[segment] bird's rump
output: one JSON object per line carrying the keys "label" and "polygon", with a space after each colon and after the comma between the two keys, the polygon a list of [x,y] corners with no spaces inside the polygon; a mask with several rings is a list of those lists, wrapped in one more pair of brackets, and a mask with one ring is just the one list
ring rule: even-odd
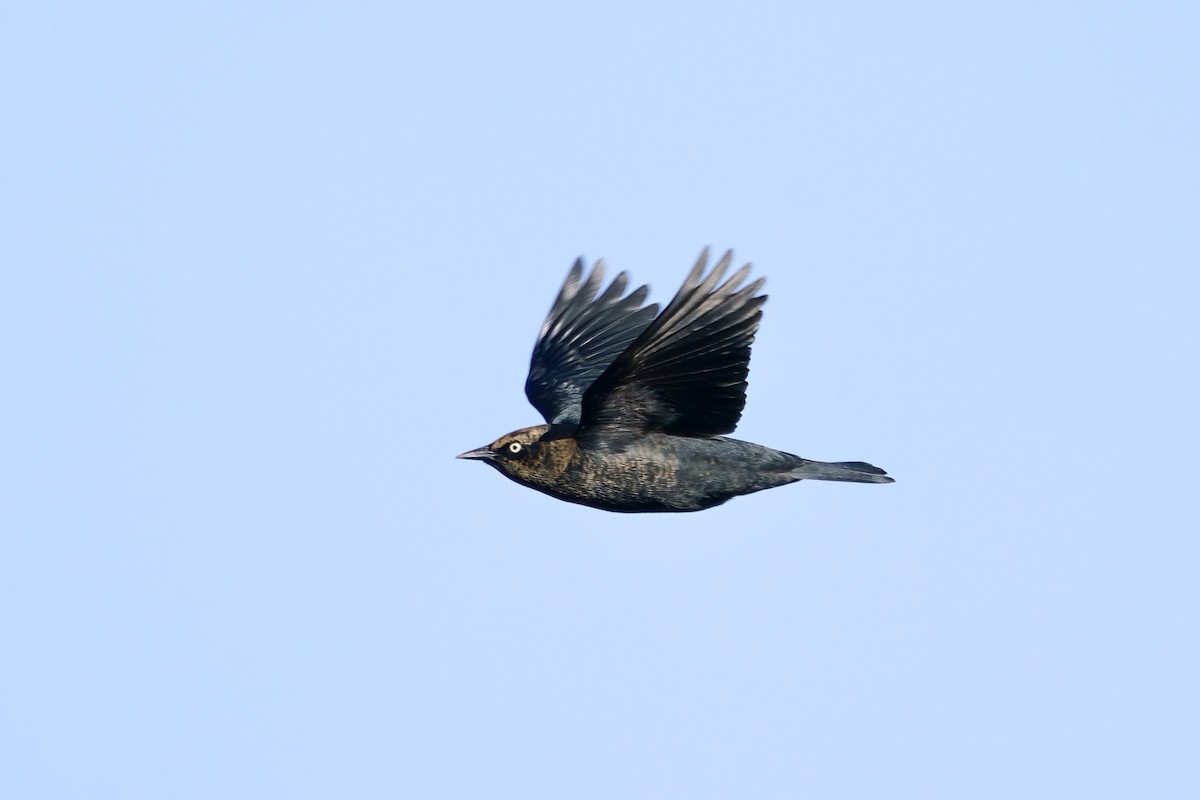
{"label": "bird's rump", "polygon": [[709,256],[705,249],[677,295],[649,326],[603,371],[583,394],[580,438],[613,442],[613,437],[655,431],[692,436],[710,436],[733,432],[744,408],[751,347],[767,296],[756,294],[765,281],[761,278],[739,288],[751,270],[748,263],[721,284],[733,256],[728,251],[707,276],[703,275]]}

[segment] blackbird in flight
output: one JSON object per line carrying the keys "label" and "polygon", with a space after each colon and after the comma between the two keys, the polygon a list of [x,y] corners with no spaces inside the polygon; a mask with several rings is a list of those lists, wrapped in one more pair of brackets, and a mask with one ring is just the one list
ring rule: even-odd
{"label": "blackbird in flight", "polygon": [[525,389],[527,397],[548,423],[511,432],[486,446],[461,454],[458,458],[482,460],[516,482],[566,501],[615,512],[680,512],[707,509],[737,496],[806,479],[878,483],[893,482],[882,469],[863,462],[822,463],[722,435],[733,432],[744,408],[751,348],[767,297],[759,293],[763,277],[741,287],[751,270],[748,263],[722,283],[733,256],[729,251],[706,276],[707,248],[674,298],[660,314],[656,304],[643,306],[649,287],[642,286],[625,296],[627,277],[623,271],[603,291],[604,262],[597,262],[585,281],[582,259],[575,262],[548,314],[535,345]]}

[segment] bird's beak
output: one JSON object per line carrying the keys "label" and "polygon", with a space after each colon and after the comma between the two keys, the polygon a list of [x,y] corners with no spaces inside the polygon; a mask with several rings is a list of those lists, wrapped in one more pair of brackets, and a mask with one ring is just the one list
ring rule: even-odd
{"label": "bird's beak", "polygon": [[489,448],[485,447],[468,451],[458,455],[456,458],[474,460],[494,460],[494,454]]}

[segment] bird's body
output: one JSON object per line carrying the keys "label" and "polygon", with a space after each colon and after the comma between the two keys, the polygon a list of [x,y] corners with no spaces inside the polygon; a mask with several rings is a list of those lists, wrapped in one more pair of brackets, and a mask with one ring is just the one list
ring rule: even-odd
{"label": "bird's body", "polygon": [[703,510],[720,504],[733,497],[809,478],[862,482],[879,481],[882,471],[863,463],[833,464],[812,461],[754,443],[725,437],[698,438],[652,433],[613,451],[580,447],[576,438],[555,439],[534,446],[550,426],[544,425],[510,433],[493,444],[502,448],[504,444],[532,438],[530,456],[510,461],[507,475],[518,483],[567,501],[618,512],[673,512]]}
{"label": "bird's body", "polygon": [[882,483],[893,482],[882,470],[862,462],[822,463],[723,435],[733,430],[744,406],[750,347],[766,296],[755,294],[763,279],[738,289],[750,269],[748,264],[718,288],[732,255],[728,253],[706,278],[706,251],[677,295],[660,315],[654,305],[642,307],[646,286],[623,298],[624,272],[602,293],[603,268],[599,263],[582,286],[582,262],[576,262],[547,319],[535,348],[525,392],[549,423],[516,431],[459,457],[484,460],[516,482],[566,501],[617,512],[675,512],[708,509],[733,497],[805,479]]}

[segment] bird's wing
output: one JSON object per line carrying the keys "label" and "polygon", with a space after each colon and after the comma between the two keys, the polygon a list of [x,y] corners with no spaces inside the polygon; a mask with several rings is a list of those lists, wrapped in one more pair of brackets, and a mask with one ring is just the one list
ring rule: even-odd
{"label": "bird's wing", "polygon": [[733,256],[729,251],[706,277],[707,248],[670,304],[583,394],[580,437],[598,444],[653,430],[692,436],[709,436],[733,432],[744,408],[751,346],[760,321],[766,295],[755,295],[765,282],[762,277],[738,289],[750,272],[749,263],[720,284]]}
{"label": "bird's wing", "polygon": [[551,425],[577,426],[581,417],[581,401],[585,391],[651,322],[658,310],[657,304],[642,306],[649,288],[643,285],[622,298],[627,282],[626,273],[620,273],[604,291],[599,292],[605,276],[603,261],[596,262],[589,276],[583,281],[583,261],[578,259],[571,269],[543,324],[534,348],[525,389],[529,401]]}

